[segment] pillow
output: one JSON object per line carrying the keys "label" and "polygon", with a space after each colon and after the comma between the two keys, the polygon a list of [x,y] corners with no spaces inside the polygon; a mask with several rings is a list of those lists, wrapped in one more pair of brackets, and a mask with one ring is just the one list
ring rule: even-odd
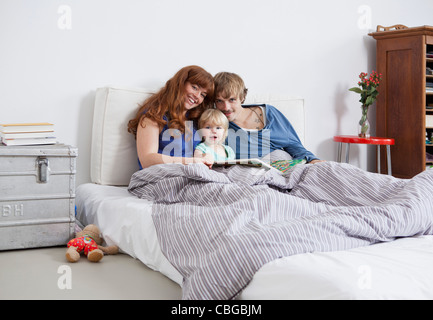
{"label": "pillow", "polygon": [[128,121],[134,117],[140,105],[152,92],[152,90],[140,89],[109,87],[96,89],[92,135],[91,166],[91,181],[98,184],[124,186],[129,184],[130,177],[135,171],[139,170],[136,148],[136,142],[134,136],[127,131],[127,127]]}

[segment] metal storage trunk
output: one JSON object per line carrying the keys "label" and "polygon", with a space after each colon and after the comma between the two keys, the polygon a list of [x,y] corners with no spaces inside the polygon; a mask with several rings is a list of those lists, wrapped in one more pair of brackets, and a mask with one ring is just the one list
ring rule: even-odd
{"label": "metal storage trunk", "polygon": [[0,145],[0,250],[18,249],[64,245],[74,236],[75,220],[75,181],[77,148],[62,144],[53,145],[23,146],[6,146]]}

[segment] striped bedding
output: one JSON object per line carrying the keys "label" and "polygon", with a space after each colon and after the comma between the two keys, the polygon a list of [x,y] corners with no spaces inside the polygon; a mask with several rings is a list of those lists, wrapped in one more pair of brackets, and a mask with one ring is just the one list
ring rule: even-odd
{"label": "striped bedding", "polygon": [[250,281],[257,270],[266,263],[279,258],[307,252],[343,250],[410,236],[432,234],[433,216],[433,170],[427,170],[409,181],[363,171],[351,165],[332,162],[323,162],[313,165],[307,164],[297,165],[283,176],[274,171],[242,166],[210,170],[202,164],[185,165],[177,164],[156,165],[133,174],[128,190],[134,195],[154,202],[152,215],[163,253],[183,277],[183,299],[234,299]]}

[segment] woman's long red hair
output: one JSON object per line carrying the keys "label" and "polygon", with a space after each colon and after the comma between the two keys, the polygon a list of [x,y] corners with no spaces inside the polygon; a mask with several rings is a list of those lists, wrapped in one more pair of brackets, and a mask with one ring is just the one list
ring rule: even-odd
{"label": "woman's long red hair", "polygon": [[[165,86],[156,93],[149,97],[138,110],[135,117],[128,122],[128,131],[136,136],[138,125],[142,125],[143,118],[147,118],[159,124],[161,128],[167,123],[163,118],[164,114],[168,118],[169,122],[168,124],[169,128],[177,129],[184,133],[185,131],[185,121],[189,120],[196,121],[204,110],[210,107],[213,101],[214,87],[214,83],[212,75],[199,66],[187,66],[178,71],[171,79],[166,82]],[[207,95],[202,104],[188,112],[188,120],[184,114],[184,103],[185,85],[186,81],[199,86],[207,91]]]}

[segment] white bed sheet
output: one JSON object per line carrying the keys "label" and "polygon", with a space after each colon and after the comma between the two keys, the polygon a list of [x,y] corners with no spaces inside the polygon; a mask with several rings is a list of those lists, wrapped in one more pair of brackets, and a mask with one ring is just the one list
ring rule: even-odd
{"label": "white bed sheet", "polygon": [[357,300],[429,300],[433,298],[433,236],[423,236],[414,238],[403,238],[392,242],[373,245],[344,251],[321,253],[310,253],[297,255],[276,260],[265,265],[255,275],[253,279],[242,293],[239,299],[284,299]]}
{"label": "white bed sheet", "polygon": [[[279,259],[264,265],[255,275],[251,282],[238,297],[238,299],[391,299],[433,299],[433,236],[424,236],[420,237],[400,239],[393,242],[380,244],[344,251],[321,253],[307,253]],[[89,183],[78,186],[76,195],[77,219],[85,225],[93,223],[99,226],[108,245],[117,244],[123,252],[137,259],[181,285],[182,277],[161,252],[151,214],[153,203],[134,197],[124,187],[106,186]]]}
{"label": "white bed sheet", "polygon": [[151,216],[152,210],[152,202],[137,198],[129,193],[125,187],[106,186],[88,183],[77,186],[76,195],[77,218],[83,225],[96,224],[100,229],[104,239],[108,245],[117,245],[121,251],[141,261],[153,270],[158,271],[179,284],[182,284],[182,276],[171,264],[162,253],[158,241],[155,227]]}

